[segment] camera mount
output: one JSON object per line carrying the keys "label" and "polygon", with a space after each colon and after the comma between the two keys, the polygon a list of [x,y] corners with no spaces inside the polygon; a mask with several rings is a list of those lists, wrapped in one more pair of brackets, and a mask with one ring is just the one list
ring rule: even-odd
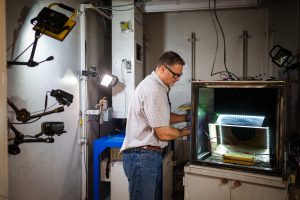
{"label": "camera mount", "polygon": [[[8,152],[11,154],[16,155],[20,153],[21,151],[19,147],[20,143],[35,143],[39,142],[48,143],[54,143],[55,140],[54,140],[53,136],[56,135],[60,136],[62,134],[67,132],[64,129],[64,122],[43,122],[41,126],[41,133],[36,134],[34,137],[27,138],[25,138],[30,136],[26,135],[25,135],[16,129],[16,127],[12,124],[8,122],[8,127],[14,132],[15,136],[14,141],[13,143],[8,145]],[[45,138],[39,138],[44,134],[49,137]]]}
{"label": "camera mount", "polygon": [[[23,133],[17,130],[13,123],[8,121],[8,128],[13,131],[15,136],[13,139],[13,143],[8,145],[8,153],[15,155],[20,153],[19,144],[24,143],[34,143],[39,142],[50,143],[54,143],[54,138],[51,138],[55,135],[61,136],[60,135],[67,132],[64,129],[64,122],[43,122],[41,125],[41,132],[33,136],[24,135]],[[62,90],[58,89],[56,90],[52,90],[50,94],[51,96],[55,97],[59,104],[62,104],[63,106],[50,110],[51,111],[46,111],[47,99],[48,101],[47,95],[45,101],[45,108],[43,112],[33,115],[25,108],[19,109],[8,97],[7,100],[8,104],[14,111],[16,115],[16,120],[23,122],[18,124],[24,124],[34,122],[36,121],[30,121],[30,120],[38,118],[37,120],[43,116],[64,111],[64,105],[68,106],[72,103],[73,99],[73,95],[70,94]],[[42,134],[48,136],[47,138],[41,138]]]}
{"label": "camera mount", "polygon": [[60,104],[69,106],[73,101],[73,95],[70,94],[62,90],[58,89],[56,90],[52,90],[50,94],[50,96],[55,97],[56,99],[59,103]]}
{"label": "camera mount", "polygon": [[62,112],[64,111],[64,107],[62,106],[54,109],[50,111],[39,113],[40,114],[31,115],[29,111],[28,112],[26,108],[19,109],[15,106],[11,100],[7,98],[7,100],[8,104],[12,107],[16,114],[16,118],[17,120],[22,122],[25,123],[33,119],[42,117],[43,116],[48,115],[54,113]]}
{"label": "camera mount", "polygon": [[12,65],[27,65],[29,67],[35,67],[39,65],[39,64],[44,62],[46,61],[50,61],[54,59],[54,58],[55,57],[51,56],[44,60],[40,62],[37,62],[33,60],[34,58],[34,56],[38,40],[41,36],[41,32],[40,31],[36,31],[35,34],[35,39],[33,43],[32,51],[30,56],[30,60],[29,58],[28,62],[22,62],[16,61],[16,59],[13,61],[7,61],[7,67],[11,66]]}

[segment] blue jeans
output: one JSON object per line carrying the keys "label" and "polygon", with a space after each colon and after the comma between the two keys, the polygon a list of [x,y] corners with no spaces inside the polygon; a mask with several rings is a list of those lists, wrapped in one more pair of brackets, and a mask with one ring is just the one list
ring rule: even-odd
{"label": "blue jeans", "polygon": [[131,149],[123,151],[123,166],[126,177],[127,175],[129,186],[129,192],[130,200],[162,200],[162,156],[160,152],[150,150],[134,148],[135,149]]}

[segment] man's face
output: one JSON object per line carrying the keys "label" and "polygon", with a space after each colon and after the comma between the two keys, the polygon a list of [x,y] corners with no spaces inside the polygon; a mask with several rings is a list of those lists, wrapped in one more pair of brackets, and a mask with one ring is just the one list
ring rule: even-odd
{"label": "man's face", "polygon": [[163,80],[162,80],[168,87],[172,87],[175,83],[175,82],[180,80],[180,76],[182,75],[183,65],[177,64],[176,64],[172,66],[163,65],[161,66],[163,71]]}

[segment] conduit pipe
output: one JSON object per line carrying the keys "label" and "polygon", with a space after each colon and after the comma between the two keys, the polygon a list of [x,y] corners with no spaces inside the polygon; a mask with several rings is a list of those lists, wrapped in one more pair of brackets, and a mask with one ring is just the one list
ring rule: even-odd
{"label": "conduit pipe", "polygon": [[[86,79],[82,78],[81,74],[79,75],[80,85],[80,119],[79,124],[80,126],[79,143],[81,146],[81,167],[82,165],[81,172],[81,199],[83,200],[87,199],[87,189],[88,183],[87,185],[88,169],[87,165],[88,163],[88,158],[87,137],[88,139],[87,130],[87,118],[86,114],[87,106],[87,84]],[[97,13],[110,20],[113,18],[95,6],[91,4],[81,4],[80,7],[80,73],[87,70],[86,63],[86,20],[85,9],[94,9]]]}

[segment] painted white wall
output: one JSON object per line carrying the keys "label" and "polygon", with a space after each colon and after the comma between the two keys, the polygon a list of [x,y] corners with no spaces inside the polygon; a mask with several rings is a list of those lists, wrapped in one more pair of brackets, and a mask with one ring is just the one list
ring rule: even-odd
{"label": "painted white wall", "polygon": [[[114,118],[126,118],[128,109],[130,104],[133,93],[135,88],[138,84],[143,78],[144,69],[143,68],[143,63],[136,60],[136,43],[139,43],[142,47],[143,43],[143,20],[141,12],[137,9],[131,9],[134,7],[131,5],[122,8],[124,11],[113,10],[112,13],[113,17],[112,22],[112,73],[118,77],[119,83],[112,89],[113,107],[114,110],[113,115]],[[113,1],[113,5],[116,6],[129,4],[135,1],[130,0],[121,1],[115,0],[117,1]],[[122,31],[121,26],[123,22],[129,23],[131,27],[127,30]],[[125,60],[131,63],[127,66],[123,61]]]}
{"label": "painted white wall", "polygon": [[[180,54],[186,62],[184,70],[184,74],[179,82],[175,84],[170,93],[173,111],[177,106],[190,101],[191,63],[191,43],[189,40],[194,31],[198,40],[196,43],[195,74],[195,80],[220,80],[220,76],[216,75],[212,77],[210,76],[216,49],[217,39],[212,19],[209,11],[194,11],[192,12],[182,12],[154,13],[144,14],[144,31],[146,38],[145,46],[146,66],[147,75],[155,68],[157,60],[160,54],[167,50],[173,50]],[[267,22],[266,10],[262,9],[230,9],[225,10],[218,10],[217,13],[225,34],[227,67],[229,71],[241,78],[243,74],[243,41],[241,37],[245,29],[251,37],[248,41],[248,77],[254,77],[261,75],[266,78],[273,74],[267,74],[266,68],[267,64],[266,57],[267,53],[266,46],[268,44],[266,40]],[[219,45],[214,72],[223,71],[225,70],[223,62],[223,43],[220,30],[218,28],[219,36]]]}
{"label": "painted white wall", "polygon": [[[25,143],[20,145],[21,153],[17,155],[9,155],[9,199],[29,199],[33,200],[48,199],[68,199],[72,200],[76,199],[80,199],[80,176],[81,172],[80,159],[80,151],[78,143],[79,133],[79,83],[78,79],[80,64],[79,28],[78,23],[63,42],[58,41],[44,35],[39,40],[34,59],[36,61],[40,61],[50,56],[55,56],[53,61],[43,63],[36,67],[32,68],[24,66],[14,66],[8,70],[8,96],[15,104],[19,108],[25,108],[31,113],[38,111],[43,110],[46,92],[55,89],[60,89],[65,91],[74,95],[73,103],[62,113],[53,114],[43,117],[37,122],[26,125],[16,125],[17,129],[27,135],[33,135],[39,133],[41,129],[40,124],[46,121],[63,121],[65,125],[65,129],[67,133],[54,137],[56,142],[52,144],[40,143]],[[36,16],[43,7],[49,5],[53,1],[41,1],[37,2],[31,1],[14,0],[12,1],[7,1],[7,32],[8,60],[12,59],[18,55],[29,45],[34,41],[34,32],[29,20]],[[20,57],[19,61],[26,61],[30,58],[31,48]],[[74,0],[63,3],[77,9],[80,4]],[[8,107],[9,119],[16,122],[12,109]],[[54,98],[49,96],[48,107],[56,102]]]}

